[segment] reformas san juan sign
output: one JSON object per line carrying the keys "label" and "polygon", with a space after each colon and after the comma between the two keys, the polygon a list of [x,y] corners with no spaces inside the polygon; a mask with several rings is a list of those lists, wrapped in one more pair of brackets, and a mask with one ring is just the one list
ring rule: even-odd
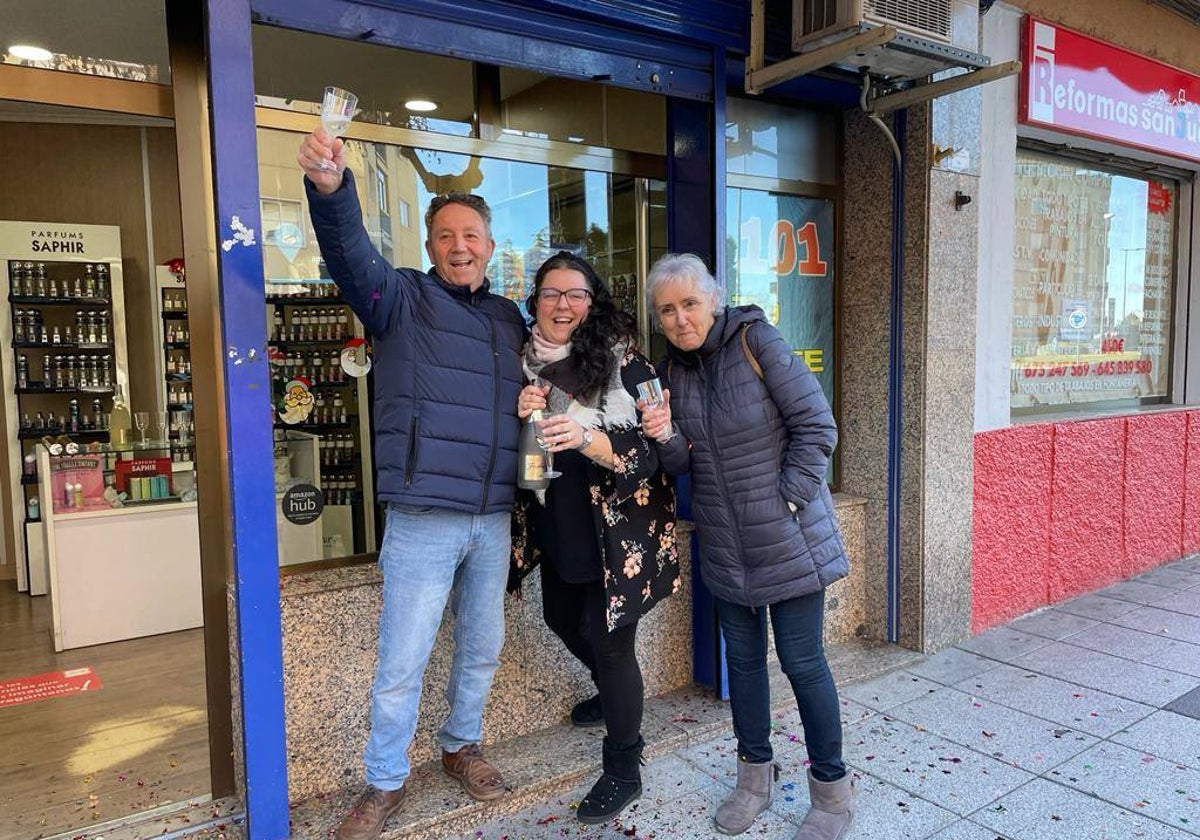
{"label": "reformas san juan sign", "polygon": [[1021,122],[1200,162],[1200,77],[1133,52],[1029,16],[1024,23],[1022,51],[1023,62],[1020,104]]}

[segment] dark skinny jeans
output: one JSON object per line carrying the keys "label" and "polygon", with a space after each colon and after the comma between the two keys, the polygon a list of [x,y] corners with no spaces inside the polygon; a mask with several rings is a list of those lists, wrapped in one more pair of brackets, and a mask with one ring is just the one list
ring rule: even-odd
{"label": "dark skinny jeans", "polygon": [[813,776],[819,781],[836,781],[847,773],[842,757],[842,733],[838,695],[823,649],[824,590],[754,609],[715,598],[721,628],[725,641],[733,724],[740,758],[751,763],[769,762],[774,758],[770,738],[770,697],[767,664],[767,614],[769,610],[779,661],[792,686],[797,701]]}
{"label": "dark skinny jeans", "polygon": [[540,563],[542,572],[543,613],[546,623],[575,657],[586,666],[599,690],[609,742],[617,748],[634,745],[640,735],[644,701],[644,684],[635,651],[637,621],[608,632],[605,606],[606,598],[603,580],[578,584],[563,581],[549,561]]}

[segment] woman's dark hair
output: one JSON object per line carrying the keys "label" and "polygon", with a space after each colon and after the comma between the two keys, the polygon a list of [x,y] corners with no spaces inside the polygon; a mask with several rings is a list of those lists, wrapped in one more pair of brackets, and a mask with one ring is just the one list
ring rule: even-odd
{"label": "woman's dark hair", "polygon": [[536,321],[538,296],[546,276],[551,270],[564,269],[576,271],[584,276],[592,293],[591,305],[587,316],[574,331],[571,337],[572,347],[571,354],[582,383],[579,396],[593,400],[605,386],[612,374],[616,361],[612,348],[620,341],[635,346],[639,340],[636,320],[631,314],[618,310],[608,288],[587,261],[568,251],[559,251],[544,262],[537,271],[533,290],[526,302],[526,310]]}

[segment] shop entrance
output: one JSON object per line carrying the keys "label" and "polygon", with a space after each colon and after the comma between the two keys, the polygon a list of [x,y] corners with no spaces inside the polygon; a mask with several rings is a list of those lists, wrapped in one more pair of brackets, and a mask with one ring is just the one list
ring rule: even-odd
{"label": "shop entrance", "polygon": [[0,379],[3,389],[3,483],[6,563],[0,567],[0,720],[7,756],[0,813],[0,838],[84,832],[146,812],[170,814],[211,800],[211,772],[192,409],[188,307],[182,274],[166,264],[182,253],[174,130],[167,120],[4,100],[0,155],[16,165],[0,198]]}

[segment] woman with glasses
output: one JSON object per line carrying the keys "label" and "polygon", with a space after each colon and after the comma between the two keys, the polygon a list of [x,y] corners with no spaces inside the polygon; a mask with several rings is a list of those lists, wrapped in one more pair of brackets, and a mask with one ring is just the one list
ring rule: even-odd
{"label": "woman with glasses", "polygon": [[640,759],[644,743],[640,733],[643,708],[643,681],[634,646],[639,617],[679,588],[673,483],[660,469],[655,447],[642,434],[636,402],[638,384],[656,377],[653,367],[637,349],[637,327],[632,315],[617,310],[610,293],[588,262],[563,250],[540,266],[526,307],[535,320],[524,354],[525,373],[531,383],[519,394],[518,415],[525,420],[535,410],[543,410],[542,436],[560,474],[529,504],[518,509],[514,551],[516,574],[522,577],[540,563],[545,622],[587,669],[599,692],[571,710],[575,725],[607,725],[602,751],[603,773],[575,812],[581,823],[600,824],[614,817],[641,794]]}

